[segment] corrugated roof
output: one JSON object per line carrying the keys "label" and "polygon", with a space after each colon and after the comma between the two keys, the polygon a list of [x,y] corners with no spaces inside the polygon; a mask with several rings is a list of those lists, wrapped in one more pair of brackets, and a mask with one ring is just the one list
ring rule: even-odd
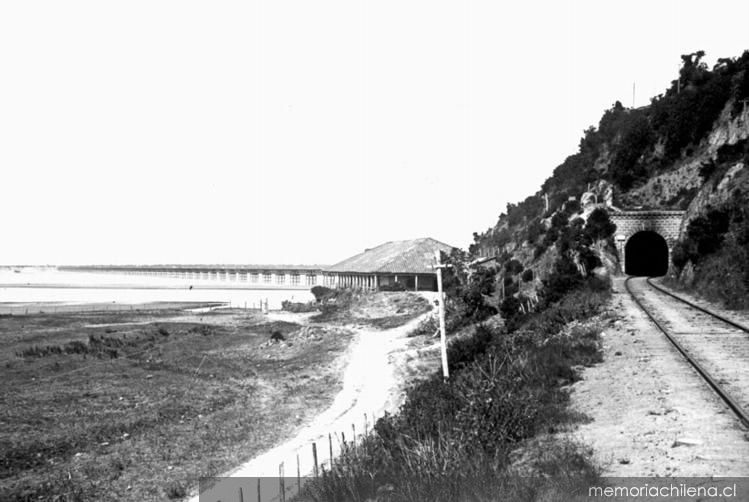
{"label": "corrugated roof", "polygon": [[431,238],[421,238],[419,239],[388,242],[347,259],[325,270],[332,272],[369,273],[434,273],[435,255],[435,249],[449,253],[454,247]]}

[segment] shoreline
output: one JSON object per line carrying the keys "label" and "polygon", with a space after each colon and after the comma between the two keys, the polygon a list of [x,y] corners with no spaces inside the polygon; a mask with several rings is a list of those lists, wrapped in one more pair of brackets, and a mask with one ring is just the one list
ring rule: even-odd
{"label": "shoreline", "polygon": [[200,284],[174,285],[138,285],[118,284],[88,285],[72,284],[38,283],[33,284],[29,283],[22,284],[20,283],[0,283],[0,289],[104,289],[157,290],[239,290],[262,291],[304,291],[309,290],[308,286],[276,288],[272,287],[255,287],[243,285],[204,285]]}
{"label": "shoreline", "polygon": [[177,310],[188,312],[198,309],[213,309],[224,308],[228,307],[228,302],[204,301],[149,301],[138,303],[88,302],[62,302],[0,302],[0,316],[29,316],[38,315],[53,316],[59,314],[77,314],[88,312],[111,313],[140,312],[168,310]]}

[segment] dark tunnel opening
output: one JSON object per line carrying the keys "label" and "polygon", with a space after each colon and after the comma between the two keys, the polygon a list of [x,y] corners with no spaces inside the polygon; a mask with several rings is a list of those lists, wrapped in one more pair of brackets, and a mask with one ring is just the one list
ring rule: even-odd
{"label": "dark tunnel opening", "polygon": [[668,270],[668,247],[664,238],[657,233],[652,231],[642,231],[633,235],[628,241],[625,248],[625,272],[630,275],[641,276],[661,276],[666,274]]}

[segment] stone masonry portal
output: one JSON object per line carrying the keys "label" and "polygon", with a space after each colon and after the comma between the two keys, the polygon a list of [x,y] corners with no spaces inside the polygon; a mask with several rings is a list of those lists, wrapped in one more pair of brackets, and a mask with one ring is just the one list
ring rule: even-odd
{"label": "stone masonry portal", "polygon": [[671,268],[671,256],[673,247],[679,236],[680,227],[686,211],[654,210],[639,210],[637,211],[628,211],[610,212],[611,221],[616,224],[615,240],[620,262],[621,272],[628,273],[624,266],[627,262],[626,255],[627,243],[637,233],[645,231],[654,232],[660,235],[666,242],[668,249],[668,267]]}

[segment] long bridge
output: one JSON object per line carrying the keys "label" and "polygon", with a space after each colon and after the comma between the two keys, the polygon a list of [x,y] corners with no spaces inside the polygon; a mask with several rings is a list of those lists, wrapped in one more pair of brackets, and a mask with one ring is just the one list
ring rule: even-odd
{"label": "long bridge", "polygon": [[112,273],[124,275],[145,276],[178,279],[200,282],[205,281],[221,282],[225,285],[234,285],[238,287],[257,288],[302,289],[308,289],[316,285],[334,286],[336,280],[334,276],[323,271],[325,267],[317,265],[160,265],[91,265],[87,266],[60,266],[57,270],[76,272],[103,273]]}

